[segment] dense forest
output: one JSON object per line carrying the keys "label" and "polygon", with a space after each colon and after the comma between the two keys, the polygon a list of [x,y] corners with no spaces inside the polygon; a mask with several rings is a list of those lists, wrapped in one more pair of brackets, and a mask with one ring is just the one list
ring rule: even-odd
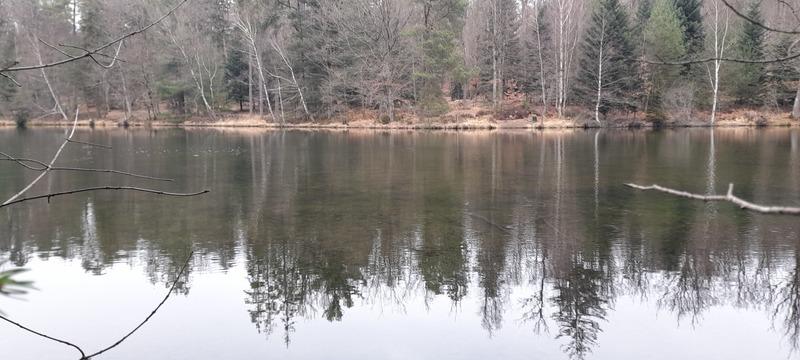
{"label": "dense forest", "polygon": [[178,121],[193,117],[215,121],[239,113],[269,123],[341,120],[362,112],[383,123],[447,116],[456,102],[474,104],[496,119],[582,118],[597,124],[635,118],[655,123],[696,119],[713,123],[721,111],[791,112],[798,96],[798,63],[768,60],[791,57],[797,34],[766,31],[765,27],[793,28],[798,22],[793,1],[747,1],[699,0],[193,0],[0,0],[0,73],[16,66],[46,64],[73,55],[147,25],[178,5],[176,12],[145,32],[107,48],[104,54],[56,67],[16,72],[0,79],[0,116],[22,122],[45,118],[68,120],[79,107],[84,118],[103,119],[116,112],[123,119]]}

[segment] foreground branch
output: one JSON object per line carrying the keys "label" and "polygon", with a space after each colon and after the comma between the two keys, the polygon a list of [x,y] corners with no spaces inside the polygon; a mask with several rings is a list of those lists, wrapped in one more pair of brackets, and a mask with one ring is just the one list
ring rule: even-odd
{"label": "foreground branch", "polygon": [[119,340],[104,349],[87,356],[82,348],[70,342],[49,336],[45,334],[31,329],[19,323],[0,315],[0,319],[18,327],[28,332],[46,339],[66,345],[76,349],[81,355],[80,360],[88,360],[108,351],[119,345],[132,335],[148,322],[164,304],[168,300],[184,273],[189,263],[193,256],[193,252],[191,252],[176,278],[173,282],[167,294],[155,308],[141,323]]}
{"label": "foreground branch", "polygon": [[58,149],[50,162],[44,170],[30,183],[24,188],[3,203],[0,207],[6,206],[12,203],[16,202],[16,200],[22,196],[44,177],[48,174],[66,146],[71,140],[75,133],[78,121],[79,113],[79,107],[76,108],[74,121],[68,136],[67,136]]}
{"label": "foreground branch", "polygon": [[115,343],[99,351],[89,355],[88,357],[84,356],[86,360],[93,358],[110,350],[119,345],[132,335],[148,322],[164,304],[170,297],[190,262],[193,256],[193,252],[191,251],[184,264],[166,295],[160,303],[156,307],[141,323]]}
{"label": "foreground branch", "polygon": [[632,188],[640,190],[651,190],[658,191],[681,197],[704,201],[723,201],[730,202],[744,209],[766,214],[777,214],[800,215],[800,208],[794,207],[763,206],[746,201],[733,195],[734,184],[730,184],[726,195],[700,195],[668,188],[657,185],[643,186],[630,183],[625,185]]}
{"label": "foreground branch", "polygon": [[193,193],[174,193],[156,190],[125,186],[103,186],[99,187],[93,187],[53,193],[26,198],[19,199],[0,205],[1,208],[32,200],[43,199],[48,199],[55,197],[79,193],[88,192],[108,190],[127,191],[140,192],[173,197],[192,197],[202,195],[210,192],[210,190],[205,190]]}
{"label": "foreground branch", "polygon": [[193,257],[194,252],[190,252],[185,262],[177,275],[165,297],[161,301],[142,322],[120,339],[113,344],[97,352],[87,355],[81,347],[70,342],[49,336],[43,333],[27,327],[4,316],[0,315],[0,319],[28,332],[46,339],[69,346],[77,350],[81,356],[79,360],[89,360],[102,354],[116,347],[126,340],[147,323],[166,302],[174,291],[190,262]]}
{"label": "foreground branch", "polygon": [[[85,53],[77,56],[69,56],[65,59],[50,63],[27,66],[11,66],[0,69],[0,73],[3,77],[10,78],[5,73],[16,72],[30,70],[42,69],[61,65],[82,59],[89,58],[96,62],[95,55],[104,56],[108,56],[100,52],[110,47],[121,42],[126,39],[146,31],[159,23],[172,14],[179,8],[190,0],[183,0],[155,21],[137,30],[127,33],[96,48],[92,49],[81,49]],[[119,54],[119,47],[117,53],[112,61],[111,67]],[[110,65],[99,65],[106,67]]]}
{"label": "foreground branch", "polygon": [[682,66],[712,62],[717,61],[747,64],[767,64],[785,62],[799,58],[800,58],[800,52],[786,56],[770,59],[765,59],[761,60],[755,59],[743,59],[719,57],[712,57],[679,61],[660,61],[644,59],[627,59],[629,60],[641,62],[646,64],[657,65]]}

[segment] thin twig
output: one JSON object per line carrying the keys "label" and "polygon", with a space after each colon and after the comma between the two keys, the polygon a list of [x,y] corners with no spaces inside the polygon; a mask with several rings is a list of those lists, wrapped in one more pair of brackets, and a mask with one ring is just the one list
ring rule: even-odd
{"label": "thin twig", "polygon": [[[92,58],[95,62],[93,56],[110,47],[128,38],[144,32],[159,23],[172,14],[179,8],[190,0],[182,0],[181,2],[155,21],[139,29],[125,34],[94,49],[83,49],[84,54],[69,57],[55,62],[44,64],[25,66],[21,66],[9,67],[0,69],[0,76],[9,77],[2,73],[5,73],[41,69],[51,67],[58,66],[85,58]],[[106,66],[101,64],[101,66],[107,67]]]}
{"label": "thin twig", "polygon": [[30,183],[26,187],[4,202],[0,207],[6,206],[13,202],[24,194],[49,173],[49,171],[57,160],[69,141],[74,135],[77,125],[79,113],[79,107],[76,107],[75,118],[70,132],[65,141],[61,145],[50,162],[46,169]]}
{"label": "thin twig", "polygon": [[[158,181],[171,182],[175,179],[166,178],[162,178],[128,172],[110,169],[97,169],[89,168],[67,167],[48,167],[48,165],[38,160],[22,158],[15,158],[5,153],[0,152],[0,155],[5,156],[5,159],[0,159],[0,161],[12,161],[30,170],[35,171],[60,171],[88,172],[105,173],[109,173],[144,179]],[[38,168],[29,165],[26,163],[33,163],[42,167]]]}
{"label": "thin twig", "polygon": [[70,342],[52,337],[31,329],[21,324],[7,318],[1,315],[0,314],[0,319],[12,324],[28,332],[47,339],[69,346],[75,348],[81,355],[81,359],[87,359],[85,354],[83,350],[78,346]]}
{"label": "thin twig", "polygon": [[86,142],[69,139],[67,139],[68,142],[85,145],[95,147],[106,149],[114,149],[110,146],[104,145]]}
{"label": "thin twig", "polygon": [[13,83],[14,85],[18,87],[22,87],[22,85],[9,75],[6,74],[2,72],[0,72],[0,76],[7,79]]}
{"label": "thin twig", "polygon": [[50,336],[29,328],[19,323],[0,315],[0,319],[12,324],[28,332],[49,340],[57,342],[71,347],[77,350],[81,356],[80,360],[89,360],[102,354],[116,347],[126,340],[147,323],[166,302],[174,291],[178,283],[181,279],[190,262],[193,257],[194,252],[192,251],[189,255],[172,284],[167,294],[162,300],[148,316],[131,331],[113,344],[99,351],[87,356],[83,350],[78,346],[70,342],[56,338]]}
{"label": "thin twig", "polygon": [[100,187],[93,187],[60,192],[46,194],[32,197],[19,199],[5,204],[0,205],[1,208],[28,201],[43,199],[48,199],[61,196],[79,193],[88,192],[109,190],[141,192],[174,197],[190,197],[202,195],[210,192],[210,190],[205,190],[193,193],[174,193],[142,188],[125,186],[102,186]]}
{"label": "thin twig", "polygon": [[[17,163],[22,166],[35,171],[42,171],[47,168],[47,164],[44,163],[38,160],[22,158],[16,158],[3,152],[0,152],[0,156],[1,155],[7,158],[3,159],[0,159],[0,161],[13,161]],[[37,164],[43,167],[41,168],[35,168],[31,166],[26,164],[28,162]]]}
{"label": "thin twig", "polygon": [[734,58],[712,57],[679,61],[660,61],[644,59],[628,59],[626,60],[636,61],[647,64],[658,65],[667,65],[676,66],[697,64],[718,61],[738,63],[749,64],[766,64],[784,62],[800,58],[800,52],[786,56],[770,59],[744,59]]}
{"label": "thin twig", "polygon": [[657,185],[643,186],[629,183],[624,185],[639,190],[653,190],[662,192],[681,197],[704,201],[725,201],[733,203],[741,208],[765,214],[777,214],[800,215],[800,208],[794,207],[765,206],[751,203],[733,195],[734,184],[730,184],[726,195],[700,195],[678,190],[668,188]]}
{"label": "thin twig", "polygon": [[158,305],[141,323],[119,340],[113,344],[95,353],[91,354],[87,357],[84,358],[87,360],[96,357],[114,348],[119,345],[132,335],[148,322],[164,304],[168,300],[189,264],[193,256],[193,252],[190,253],[172,285],[164,298]]}
{"label": "thin twig", "polygon": [[739,17],[751,23],[768,31],[773,32],[787,34],[792,35],[796,35],[800,34],[800,31],[792,30],[779,29],[771,27],[748,16],[737,9],[726,0],[721,1],[729,8]]}
{"label": "thin twig", "polygon": [[64,171],[87,172],[108,173],[122,175],[137,178],[149,180],[169,182],[173,182],[175,179],[166,178],[162,178],[144,175],[110,169],[98,169],[86,168],[64,167],[54,167],[49,170],[56,171]]}

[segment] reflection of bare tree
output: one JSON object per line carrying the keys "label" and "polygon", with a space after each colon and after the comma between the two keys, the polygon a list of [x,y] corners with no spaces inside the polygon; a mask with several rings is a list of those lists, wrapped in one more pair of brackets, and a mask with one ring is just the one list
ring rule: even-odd
{"label": "reflection of bare tree", "polygon": [[713,286],[713,278],[702,275],[700,262],[708,260],[707,255],[686,254],[683,258],[678,272],[665,274],[663,294],[657,301],[658,307],[667,309],[675,314],[680,319],[690,314],[693,323],[697,322],[701,313],[718,302]]}
{"label": "reflection of bare tree", "polygon": [[773,313],[773,322],[781,318],[785,337],[795,352],[800,346],[800,255],[795,254],[795,267],[787,277],[785,282],[778,290],[776,294],[776,302]]}
{"label": "reflection of bare tree", "polygon": [[547,278],[547,252],[543,248],[539,267],[538,278],[534,283],[536,287],[535,293],[530,297],[522,300],[521,306],[523,310],[522,321],[531,323],[536,334],[549,331],[547,322],[544,311],[546,303],[545,286],[545,282]]}

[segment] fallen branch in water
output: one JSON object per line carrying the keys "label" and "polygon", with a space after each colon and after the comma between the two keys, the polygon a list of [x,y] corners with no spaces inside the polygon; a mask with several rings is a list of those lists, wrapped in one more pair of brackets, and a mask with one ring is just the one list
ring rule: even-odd
{"label": "fallen branch in water", "polygon": [[734,184],[730,184],[726,195],[700,195],[668,188],[657,185],[644,186],[629,183],[625,186],[640,190],[651,190],[658,191],[681,197],[705,201],[723,201],[730,202],[744,209],[766,214],[777,214],[800,215],[800,208],[794,207],[765,206],[751,203],[733,195]]}
{"label": "fallen branch in water", "polygon": [[1,208],[17,204],[22,202],[40,199],[48,199],[55,197],[79,193],[107,190],[129,191],[149,193],[158,195],[174,197],[190,197],[202,195],[210,192],[210,190],[205,190],[193,193],[174,193],[156,190],[125,186],[103,186],[99,187],[93,187],[53,193],[26,198],[18,199],[14,201],[0,205]]}
{"label": "fallen branch in water", "polygon": [[119,345],[131,336],[149,321],[166,302],[174,291],[190,262],[193,257],[193,252],[190,253],[166,295],[162,300],[143,321],[119,340],[113,344],[101,350],[86,356],[85,351],[79,346],[64,340],[49,336],[41,332],[29,328],[2,315],[0,315],[0,319],[9,323],[21,329],[33,334],[52,341],[57,342],[75,349],[79,352],[81,356],[79,360],[89,360],[102,354],[118,346]]}

